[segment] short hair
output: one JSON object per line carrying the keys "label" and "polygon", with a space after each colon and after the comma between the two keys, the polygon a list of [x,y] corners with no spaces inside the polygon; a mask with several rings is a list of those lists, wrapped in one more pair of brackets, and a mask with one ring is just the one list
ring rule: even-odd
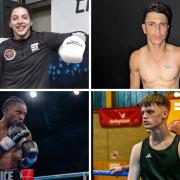
{"label": "short hair", "polygon": [[149,6],[144,9],[143,14],[143,24],[145,21],[146,17],[149,12],[154,12],[161,13],[165,15],[168,21],[168,25],[172,24],[171,23],[172,16],[172,12],[169,6],[166,4],[159,2],[153,2],[149,4]]}
{"label": "short hair", "polygon": [[4,103],[2,107],[2,112],[4,112],[4,110],[7,106],[11,106],[16,104],[17,103],[21,103],[25,105],[27,104],[22,100],[22,99],[15,96],[10,96]]}
{"label": "short hair", "polygon": [[31,10],[27,5],[23,4],[17,4],[13,6],[12,6],[10,10],[9,9],[9,14],[8,18],[9,16],[9,21],[10,21],[13,10],[17,8],[21,8],[19,7],[26,9],[30,17],[30,19],[32,19],[32,15]]}
{"label": "short hair", "polygon": [[164,96],[160,94],[154,93],[156,94],[151,94],[144,97],[142,101],[141,101],[139,105],[143,107],[148,107],[155,104],[159,106],[163,106],[167,108],[169,111],[170,109],[170,101]]}

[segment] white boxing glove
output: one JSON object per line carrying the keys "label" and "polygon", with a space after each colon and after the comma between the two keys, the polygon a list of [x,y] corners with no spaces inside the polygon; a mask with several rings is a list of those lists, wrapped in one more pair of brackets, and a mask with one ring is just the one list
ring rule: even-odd
{"label": "white boxing glove", "polygon": [[85,43],[86,37],[84,33],[78,32],[80,33],[76,32],[78,33],[73,33],[71,37],[66,38],[60,47],[58,51],[59,54],[63,61],[67,63],[81,63],[83,59],[83,55],[85,50]]}

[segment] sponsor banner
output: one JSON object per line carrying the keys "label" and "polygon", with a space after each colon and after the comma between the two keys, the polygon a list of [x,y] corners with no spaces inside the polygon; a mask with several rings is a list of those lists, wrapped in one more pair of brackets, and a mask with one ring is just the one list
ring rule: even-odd
{"label": "sponsor banner", "polygon": [[104,127],[113,126],[140,126],[142,124],[142,120],[141,109],[139,106],[134,106],[136,107],[117,108],[103,108],[99,109],[99,117],[101,126],[106,126]]}

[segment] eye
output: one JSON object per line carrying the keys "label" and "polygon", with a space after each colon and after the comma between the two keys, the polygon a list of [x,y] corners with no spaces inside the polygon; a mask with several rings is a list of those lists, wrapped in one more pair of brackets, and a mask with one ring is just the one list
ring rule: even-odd
{"label": "eye", "polygon": [[28,18],[28,16],[23,16],[23,19],[27,20]]}
{"label": "eye", "polygon": [[156,25],[155,24],[151,22],[152,23],[148,23],[148,25],[152,27],[152,26]]}
{"label": "eye", "polygon": [[166,22],[164,22],[160,24],[162,27],[167,27],[168,26]]}
{"label": "eye", "polygon": [[151,114],[155,111],[149,110],[147,110],[148,115],[149,114]]}
{"label": "eye", "polygon": [[22,112],[21,110],[18,110],[16,111],[17,115],[22,115],[26,116],[26,112]]}
{"label": "eye", "polygon": [[20,115],[21,113],[22,112],[18,110],[16,111],[17,115]]}
{"label": "eye", "polygon": [[14,21],[15,21],[19,18],[17,16],[13,16],[11,19]]}

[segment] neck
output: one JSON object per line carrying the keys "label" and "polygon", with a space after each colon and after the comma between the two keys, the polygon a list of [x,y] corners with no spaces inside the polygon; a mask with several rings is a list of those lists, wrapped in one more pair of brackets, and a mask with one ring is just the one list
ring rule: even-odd
{"label": "neck", "polygon": [[157,60],[162,59],[160,58],[162,54],[163,55],[166,50],[167,46],[166,42],[164,42],[161,44],[155,45],[150,42],[147,44],[147,46],[148,50],[153,57],[153,58]]}
{"label": "neck", "polygon": [[153,129],[151,132],[151,138],[153,142],[162,142],[163,141],[171,135],[171,132],[168,130],[167,125],[166,127],[162,127],[160,130],[160,128],[156,129]]}
{"label": "neck", "polygon": [[22,36],[17,36],[19,35],[14,34],[14,38],[15,40],[26,39],[30,36],[30,30],[26,35]]}
{"label": "neck", "polygon": [[1,125],[5,128],[9,128],[9,126],[6,119],[3,117],[1,120]]}

